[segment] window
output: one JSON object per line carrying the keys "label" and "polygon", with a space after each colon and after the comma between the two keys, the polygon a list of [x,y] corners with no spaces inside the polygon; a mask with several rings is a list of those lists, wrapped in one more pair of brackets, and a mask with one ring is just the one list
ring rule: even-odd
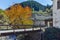
{"label": "window", "polygon": [[57,5],[57,9],[60,9],[60,0],[58,0]]}

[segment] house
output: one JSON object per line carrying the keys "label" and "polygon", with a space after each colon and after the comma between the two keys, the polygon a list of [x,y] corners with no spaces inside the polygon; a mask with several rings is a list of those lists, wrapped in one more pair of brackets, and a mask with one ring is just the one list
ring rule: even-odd
{"label": "house", "polygon": [[48,27],[53,26],[53,17],[50,15],[45,16],[37,13],[39,11],[34,11],[36,12],[32,13],[32,18],[30,18],[34,21],[34,25],[37,25],[42,27],[46,27],[47,26]]}

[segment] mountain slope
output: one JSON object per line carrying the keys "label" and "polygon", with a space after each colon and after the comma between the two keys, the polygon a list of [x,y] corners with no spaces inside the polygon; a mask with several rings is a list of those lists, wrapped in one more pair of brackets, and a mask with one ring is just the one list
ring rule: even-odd
{"label": "mountain slope", "polygon": [[23,7],[28,6],[32,8],[33,10],[33,7],[35,11],[44,10],[45,10],[46,6],[43,5],[35,1],[24,1],[26,2],[22,2],[21,4]]}

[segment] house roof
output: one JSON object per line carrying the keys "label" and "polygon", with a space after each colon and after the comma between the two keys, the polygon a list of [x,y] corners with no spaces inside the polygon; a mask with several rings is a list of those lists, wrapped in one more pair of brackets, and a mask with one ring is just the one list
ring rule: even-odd
{"label": "house roof", "polygon": [[35,14],[32,18],[32,20],[46,20],[54,18],[53,17],[49,15],[48,16],[38,15]]}

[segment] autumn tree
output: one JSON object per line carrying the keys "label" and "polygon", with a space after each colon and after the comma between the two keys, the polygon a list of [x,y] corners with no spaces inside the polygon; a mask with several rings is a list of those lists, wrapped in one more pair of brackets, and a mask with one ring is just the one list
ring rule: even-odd
{"label": "autumn tree", "polygon": [[[10,7],[10,8],[5,11],[5,13],[8,17],[10,21],[10,24],[15,25],[31,25],[32,24],[32,20],[28,19],[31,17],[32,13],[31,8],[27,6],[24,8],[19,4],[16,4]],[[21,28],[21,26],[13,26],[16,28]]]}
{"label": "autumn tree", "polygon": [[[25,15],[24,13],[23,24],[26,25],[33,25],[33,21],[30,19],[32,15],[32,9],[29,7],[27,6],[24,8],[25,12],[24,10]],[[27,28],[32,27],[30,26],[24,26]]]}
{"label": "autumn tree", "polygon": [[19,4],[15,4],[15,5],[10,7],[10,8],[5,11],[5,14],[9,17],[10,23],[10,24],[14,25],[19,23],[20,25],[21,23],[21,16],[24,12],[24,11],[23,7]]}

